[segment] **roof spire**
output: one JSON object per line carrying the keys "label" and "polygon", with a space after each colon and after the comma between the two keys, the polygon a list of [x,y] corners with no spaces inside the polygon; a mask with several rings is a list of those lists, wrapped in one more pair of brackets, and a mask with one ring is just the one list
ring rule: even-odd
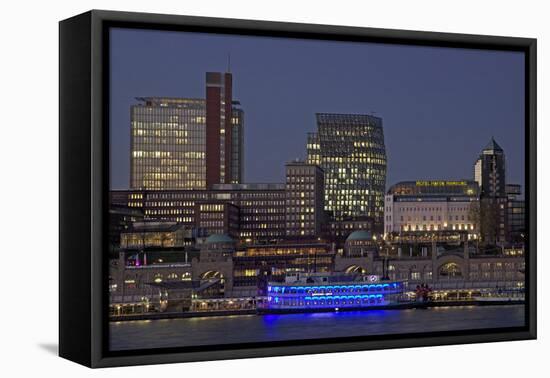
{"label": "roof spire", "polygon": [[498,151],[503,152],[503,150],[498,144],[495,140],[493,136],[492,136],[490,141],[484,149],[484,151]]}

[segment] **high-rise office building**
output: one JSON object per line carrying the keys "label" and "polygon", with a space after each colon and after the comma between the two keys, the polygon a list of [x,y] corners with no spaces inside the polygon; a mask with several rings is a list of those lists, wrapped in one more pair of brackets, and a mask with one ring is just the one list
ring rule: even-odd
{"label": "high-rise office building", "polygon": [[244,146],[244,112],[240,106],[240,102],[236,101],[233,101],[231,124],[231,138],[232,142],[231,155],[232,155],[231,162],[231,183],[236,184],[244,182],[244,159],[245,155]]}
{"label": "high-rise office building", "polygon": [[230,183],[232,177],[231,172],[232,146],[231,129],[232,117],[232,76],[230,73],[206,72],[206,184],[209,188],[216,184]]}
{"label": "high-rise office building", "polygon": [[324,174],[322,169],[317,165],[307,163],[299,161],[294,161],[286,164],[286,211],[285,215],[286,233],[286,237],[314,237],[320,235],[322,226],[324,219]]}
{"label": "high-rise office building", "polygon": [[503,150],[492,137],[490,142],[482,151],[474,166],[474,177],[480,188],[480,193],[481,197],[490,198],[503,197],[506,195],[505,188],[506,183],[505,176],[505,156]]}
{"label": "high-rise office building", "polygon": [[203,99],[165,98],[148,97],[136,99],[141,103],[131,106],[131,147],[130,187],[134,189],[206,189],[205,144],[205,133],[206,111]]}
{"label": "high-rise office building", "polygon": [[505,244],[507,237],[507,220],[508,216],[506,190],[506,178],[505,155],[503,150],[492,137],[490,143],[483,149],[474,166],[474,179],[478,183],[480,190],[480,214],[481,218],[480,227],[480,233],[483,242],[487,244]]}
{"label": "high-rise office building", "polygon": [[206,99],[178,98],[160,98],[154,97],[138,98],[139,103],[131,107],[131,148],[130,189],[167,190],[197,190],[211,188],[214,184],[233,183],[241,183],[244,175],[243,160],[244,128],[244,113],[238,102],[232,102],[232,79],[230,73],[206,73]]}
{"label": "high-rise office building", "polygon": [[382,123],[382,119],[371,115],[345,114],[333,114],[321,113],[316,115],[318,131],[308,134],[307,150],[308,154],[308,163],[319,165],[323,169],[325,176],[325,210],[331,212],[335,219],[340,220],[361,217],[371,217],[374,221],[376,227],[382,229],[383,225],[384,200],[386,177],[386,156]]}

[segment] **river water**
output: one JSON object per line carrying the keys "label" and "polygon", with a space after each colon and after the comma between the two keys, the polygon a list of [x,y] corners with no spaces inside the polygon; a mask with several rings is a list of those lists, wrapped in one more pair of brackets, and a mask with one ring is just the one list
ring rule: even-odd
{"label": "river water", "polygon": [[426,309],[390,310],[378,310],[343,312],[271,315],[244,315],[157,320],[114,322],[110,324],[110,341],[111,351],[150,348],[175,347],[252,342],[311,339],[322,338],[426,332],[524,326],[524,305],[511,305],[509,306],[484,306],[438,307]]}

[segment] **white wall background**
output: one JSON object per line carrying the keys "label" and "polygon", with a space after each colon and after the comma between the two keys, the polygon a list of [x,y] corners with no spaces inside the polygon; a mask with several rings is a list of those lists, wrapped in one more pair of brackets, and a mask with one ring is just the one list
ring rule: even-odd
{"label": "white wall background", "polygon": [[[550,162],[544,146],[550,144],[550,136],[547,128],[549,76],[546,70],[550,63],[550,29],[545,1],[422,1],[301,1],[297,0],[257,1],[232,0],[228,1],[201,0],[189,1],[27,1],[7,0],[1,4],[0,41],[0,91],[2,115],[0,119],[0,215],[1,255],[0,374],[5,377],[42,375],[131,377],[219,376],[276,377],[295,375],[317,377],[333,377],[345,375],[370,376],[447,376],[451,377],[480,376],[517,377],[532,373],[542,377],[548,364],[549,327],[545,320],[549,304],[544,299],[549,280],[542,275],[548,260],[542,238],[549,225],[548,218],[540,215],[550,213],[546,189],[550,184],[547,166]],[[302,356],[110,369],[97,371],[86,369],[56,356],[57,341],[58,145],[58,21],[93,8],[251,19],[434,31],[533,37],[538,38],[539,214],[539,341],[531,341]]]}

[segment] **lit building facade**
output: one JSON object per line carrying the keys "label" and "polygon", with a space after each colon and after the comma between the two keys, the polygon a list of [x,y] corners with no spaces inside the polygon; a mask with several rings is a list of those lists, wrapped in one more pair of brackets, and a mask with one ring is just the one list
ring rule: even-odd
{"label": "lit building facade", "polygon": [[132,208],[125,205],[109,205],[109,254],[116,254],[120,251],[121,238],[121,234],[125,232],[131,228],[135,222],[143,222],[143,211],[139,208]]}
{"label": "lit building facade", "polygon": [[469,238],[477,238],[479,231],[479,221],[475,213],[479,207],[479,187],[475,181],[461,180],[430,180],[428,181],[410,181],[397,183],[390,188],[385,198],[384,232],[387,234],[398,233],[398,234],[419,232],[426,233],[453,231],[465,232]]}
{"label": "lit building facade", "polygon": [[316,133],[309,133],[307,145],[308,163],[320,165],[325,174],[325,209],[331,213],[336,220],[359,217],[372,217],[377,225],[381,228],[383,223],[384,199],[386,176],[386,156],[382,123],[382,119],[369,115],[317,113],[316,117],[318,129]]}
{"label": "lit building facade", "polygon": [[149,97],[136,99],[141,103],[131,106],[131,125],[130,188],[158,190],[167,189],[206,189],[206,178],[205,155],[206,151],[205,134],[206,114],[204,100],[197,99],[156,98]]}
{"label": "lit building facade", "polygon": [[121,232],[120,237],[120,249],[142,249],[154,247],[159,248],[166,248],[181,247],[192,244],[192,234],[191,230],[180,223],[170,222],[135,222],[127,229]]}
{"label": "lit building facade", "polygon": [[459,243],[438,242],[434,239],[415,245],[417,250],[403,253],[410,244],[404,243],[400,240],[391,244],[388,249],[378,250],[372,234],[358,230],[348,237],[344,253],[335,255],[334,271],[340,272],[373,274],[393,280],[407,280],[409,289],[420,283],[427,283],[441,299],[459,296],[463,299],[471,298],[473,291],[478,295],[486,289],[511,288],[517,289],[522,288],[525,282],[525,262],[522,248],[504,250],[498,254],[484,254],[475,247],[478,242],[465,239]]}
{"label": "lit building facade", "polygon": [[238,101],[232,102],[232,76],[228,73],[207,72],[206,77],[206,99],[145,97],[137,99],[139,103],[131,106],[130,188],[152,190],[199,190],[209,188],[218,183],[240,183],[244,175],[244,113]]}
{"label": "lit building facade", "polygon": [[245,175],[244,167],[245,167],[244,161],[245,157],[244,140],[245,136],[244,117],[244,113],[238,101],[233,101],[231,124],[232,135],[231,138],[232,142],[231,155],[231,183],[236,184],[243,183]]}
{"label": "lit building facade", "polygon": [[320,235],[325,217],[324,212],[324,171],[317,165],[297,161],[286,163],[286,236],[291,238],[294,237],[314,237]]}
{"label": "lit building facade", "polygon": [[231,203],[220,201],[206,201],[204,202],[197,202],[195,210],[195,224],[198,229],[204,230],[206,235],[221,234],[226,234],[233,238],[239,238],[239,208]]}
{"label": "lit building facade", "polygon": [[197,205],[202,202],[228,203],[237,207],[239,215],[238,240],[251,243],[258,241],[275,241],[285,238],[286,192],[284,184],[220,184],[215,186],[210,190],[168,190],[146,191],[110,191],[111,203],[141,209],[145,220],[170,221],[182,223],[191,228],[197,228]]}
{"label": "lit building facade", "polygon": [[[186,310],[190,304],[192,272],[191,263],[186,261],[185,253],[172,251],[168,253],[161,253],[161,259],[156,252],[151,251],[147,253],[148,259],[145,263],[143,255],[137,264],[133,252],[120,252],[119,258],[110,260],[109,271],[109,310],[111,316],[129,315],[139,313],[163,311],[167,310],[167,302],[163,300],[164,292],[157,289],[152,285],[161,283],[176,284],[184,284],[186,289],[182,298],[178,298],[180,305],[179,311]],[[181,302],[187,302],[182,309]]]}
{"label": "lit building facade", "polygon": [[283,281],[286,274],[297,272],[332,272],[334,261],[334,253],[326,243],[311,243],[306,243],[253,245],[237,250],[233,256],[233,269],[234,289],[242,295],[264,295],[268,281]]}

